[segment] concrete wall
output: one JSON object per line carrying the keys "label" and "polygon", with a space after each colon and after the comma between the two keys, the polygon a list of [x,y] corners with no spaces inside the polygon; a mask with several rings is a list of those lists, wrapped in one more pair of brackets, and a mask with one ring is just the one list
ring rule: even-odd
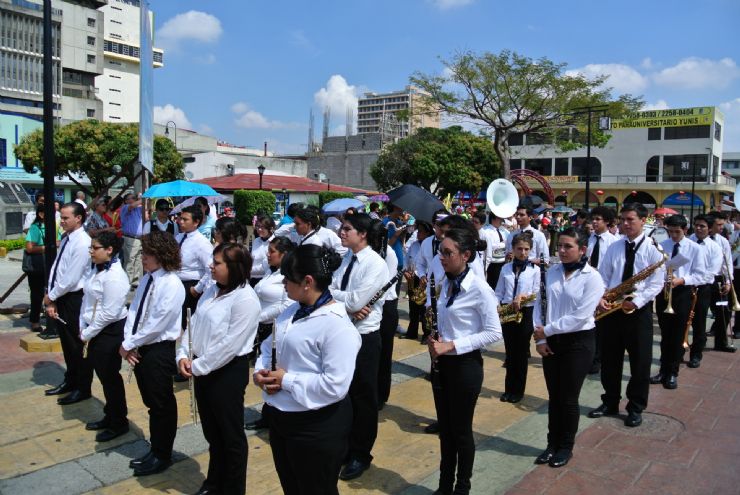
{"label": "concrete wall", "polygon": [[39,120],[34,119],[17,115],[4,114],[0,113],[0,139],[4,139],[6,143],[6,149],[5,162],[7,167],[22,167],[22,163],[16,158],[13,150],[13,146],[19,143],[23,136],[39,128],[43,128],[43,123]]}
{"label": "concrete wall", "polygon": [[257,169],[260,165],[264,165],[268,173],[279,173],[304,177],[307,176],[306,161],[269,157],[257,157],[241,155],[233,155],[215,152],[191,153],[193,161],[185,163],[185,171],[187,179],[196,180],[211,177],[217,177],[245,173],[257,173]]}

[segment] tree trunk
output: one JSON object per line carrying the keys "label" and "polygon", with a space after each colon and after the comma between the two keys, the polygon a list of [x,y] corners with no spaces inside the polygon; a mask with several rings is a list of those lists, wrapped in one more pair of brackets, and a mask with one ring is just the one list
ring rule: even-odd
{"label": "tree trunk", "polygon": [[510,158],[503,148],[504,148],[501,142],[501,138],[497,136],[493,143],[494,150],[499,159],[501,163],[502,173],[502,177],[510,181],[511,172],[510,163]]}

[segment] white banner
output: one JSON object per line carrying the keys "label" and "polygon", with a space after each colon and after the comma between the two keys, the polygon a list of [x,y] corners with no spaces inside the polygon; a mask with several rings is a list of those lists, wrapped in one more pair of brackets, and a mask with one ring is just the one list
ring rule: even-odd
{"label": "white banner", "polygon": [[153,174],[153,86],[153,61],[152,44],[153,32],[148,5],[148,0],[141,0],[140,5],[140,109],[139,132],[139,161],[143,167]]}

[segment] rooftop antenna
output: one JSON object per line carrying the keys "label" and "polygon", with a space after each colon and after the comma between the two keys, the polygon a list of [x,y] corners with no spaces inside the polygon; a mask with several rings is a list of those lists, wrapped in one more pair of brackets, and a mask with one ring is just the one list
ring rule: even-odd
{"label": "rooftop antenna", "polygon": [[346,137],[349,138],[353,133],[353,131],[354,111],[352,107],[348,106],[346,112]]}
{"label": "rooftop antenna", "polygon": [[323,126],[322,135],[323,141],[327,139],[329,134],[329,130],[331,114],[330,108],[328,106],[324,108],[323,119]]}
{"label": "rooftop antenna", "polygon": [[308,143],[308,152],[310,153],[314,151],[314,119],[313,108],[310,109],[309,118]]}

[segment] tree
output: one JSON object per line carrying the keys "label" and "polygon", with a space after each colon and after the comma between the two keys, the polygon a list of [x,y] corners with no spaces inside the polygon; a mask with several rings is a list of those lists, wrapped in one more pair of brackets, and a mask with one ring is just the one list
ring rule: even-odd
{"label": "tree", "polygon": [[326,204],[336,199],[345,198],[354,198],[353,194],[348,192],[330,191],[322,191],[318,193],[319,207],[321,208]]}
{"label": "tree", "polygon": [[272,192],[260,190],[238,190],[233,193],[235,210],[237,219],[244,225],[252,225],[252,220],[254,216],[259,214],[268,215],[272,215],[276,208],[276,197]]}
{"label": "tree", "polygon": [[430,128],[421,128],[410,136],[386,147],[370,170],[370,174],[380,190],[388,190],[403,184],[415,184],[438,195],[460,191],[478,192],[499,174],[499,163],[487,137],[476,136],[457,125],[442,129]]}
{"label": "tree", "polygon": [[[54,142],[57,174],[59,178],[67,176],[91,197],[95,197],[107,191],[113,178],[119,175],[126,181],[124,190],[132,186],[134,181],[134,164],[138,156],[138,124],[120,124],[101,122],[92,119],[75,122],[55,129]],[[182,158],[171,141],[161,136],[155,136],[153,147],[154,169],[153,184],[184,178]],[[24,169],[30,173],[44,170],[43,155],[43,129],[38,129],[24,137],[14,149],[16,156],[22,161]],[[91,184],[90,190],[78,182],[71,174],[85,175]]]}
{"label": "tree", "polygon": [[[564,150],[580,148],[582,143],[572,137],[569,128],[576,128],[581,134],[585,133],[586,121],[580,109],[595,105],[607,105],[606,114],[614,118],[638,110],[643,104],[641,98],[625,94],[613,101],[610,88],[604,86],[606,76],[592,79],[564,73],[565,64],[557,64],[544,57],[536,61],[505,49],[501,54],[464,52],[454,55],[450,61],[441,60],[446,68],[445,75],[427,75],[417,71],[411,78],[411,82],[427,93],[422,110],[440,109],[452,117],[482,124],[490,130],[493,140],[493,147],[501,162],[505,178],[510,176],[510,171],[508,138],[513,133],[537,133],[546,134],[547,141]],[[592,127],[592,146],[604,146],[610,136]]]}

